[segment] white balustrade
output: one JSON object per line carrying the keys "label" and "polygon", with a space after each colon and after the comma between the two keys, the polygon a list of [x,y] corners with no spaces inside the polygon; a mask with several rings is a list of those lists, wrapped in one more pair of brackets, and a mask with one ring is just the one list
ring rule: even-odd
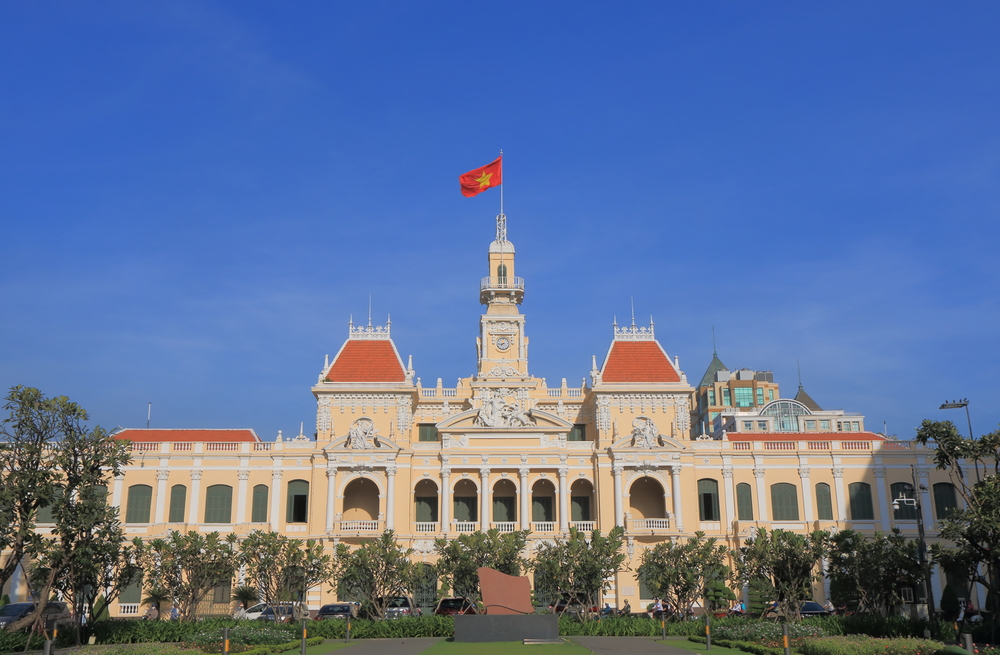
{"label": "white balustrade", "polygon": [[420,533],[434,533],[438,532],[438,522],[415,522],[415,532]]}
{"label": "white balustrade", "polygon": [[539,522],[531,522],[531,530],[534,532],[555,532],[556,528],[556,523],[552,521],[543,521]]}
{"label": "white balustrade", "polygon": [[476,531],[479,527],[479,521],[455,521],[454,524],[455,531],[459,533],[471,533]]}
{"label": "white balustrade", "polygon": [[574,521],[570,522],[570,526],[575,528],[580,531],[585,532],[591,532],[596,529],[596,521]]}

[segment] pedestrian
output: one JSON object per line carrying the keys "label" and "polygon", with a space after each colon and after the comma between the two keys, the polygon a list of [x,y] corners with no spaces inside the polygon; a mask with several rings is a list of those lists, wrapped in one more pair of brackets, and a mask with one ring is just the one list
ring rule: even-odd
{"label": "pedestrian", "polygon": [[653,618],[662,618],[664,607],[662,600],[658,598],[656,598],[654,603]]}
{"label": "pedestrian", "polygon": [[628,600],[626,599],[624,602],[621,612],[622,615],[629,616],[631,615],[631,608]]}
{"label": "pedestrian", "polygon": [[159,612],[155,603],[152,603],[143,617],[144,620],[158,620]]}

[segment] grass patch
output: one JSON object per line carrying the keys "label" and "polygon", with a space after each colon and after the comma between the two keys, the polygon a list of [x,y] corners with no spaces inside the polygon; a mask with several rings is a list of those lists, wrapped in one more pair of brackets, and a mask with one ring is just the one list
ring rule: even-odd
{"label": "grass patch", "polygon": [[656,640],[658,643],[677,648],[698,653],[703,653],[707,655],[744,655],[743,651],[736,649],[718,646],[713,644],[710,650],[706,650],[705,645],[695,643],[685,639],[674,638],[676,639]]}
{"label": "grass patch", "polygon": [[558,644],[526,645],[520,642],[495,642],[473,643],[461,643],[448,640],[439,642],[421,653],[421,655],[507,655],[511,653],[529,653],[533,655],[590,655],[591,651],[581,646],[573,644]]}

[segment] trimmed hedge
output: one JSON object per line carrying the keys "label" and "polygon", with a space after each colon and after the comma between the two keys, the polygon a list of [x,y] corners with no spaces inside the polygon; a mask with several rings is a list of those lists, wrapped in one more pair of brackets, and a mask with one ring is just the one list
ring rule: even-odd
{"label": "trimmed hedge", "polygon": [[[230,651],[233,652],[238,652],[242,655],[268,655],[272,653],[281,653],[295,650],[301,647],[301,639],[283,644],[270,646],[259,646],[243,651]],[[306,639],[307,646],[319,645],[326,640],[322,637],[312,637]]]}
{"label": "trimmed hedge", "polygon": [[806,641],[796,649],[803,655],[931,655],[943,647],[942,643],[925,639],[907,638],[875,638],[859,635],[851,635],[820,638]]}
{"label": "trimmed hedge", "polygon": [[[713,645],[740,650],[751,653],[755,655],[784,655],[784,649],[766,646],[756,643],[743,641],[724,639],[717,639],[713,637],[712,642]],[[690,641],[703,644],[707,641],[705,637],[697,637],[693,636],[688,638]]]}

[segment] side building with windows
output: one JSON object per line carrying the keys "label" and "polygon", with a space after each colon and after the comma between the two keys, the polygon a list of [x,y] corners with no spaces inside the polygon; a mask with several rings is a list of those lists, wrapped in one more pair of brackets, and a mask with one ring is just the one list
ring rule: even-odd
{"label": "side building with windows", "polygon": [[[758,526],[808,532],[818,529],[853,529],[868,533],[898,528],[915,539],[917,516],[908,508],[892,510],[892,498],[915,495],[923,507],[924,529],[933,540],[938,522],[958,502],[945,472],[934,470],[932,450],[867,431],[862,416],[822,409],[800,388],[794,399],[783,399],[771,373],[742,369],[730,373],[716,355],[697,388],[691,386],[676,357],[671,357],[650,325],[612,326],[603,359],[592,355],[589,380],[553,383],[530,374],[526,319],[520,310],[527,283],[515,271],[515,250],[500,216],[495,240],[488,245],[486,275],[479,280],[480,317],[473,373],[451,386],[424,383],[395,347],[390,325],[347,325],[347,338],[332,358],[326,358],[310,391],[316,402],[315,434],[263,441],[251,430],[121,430],[116,437],[128,440],[134,458],[121,477],[109,481],[108,501],[120,507],[127,535],[151,540],[172,530],[245,534],[257,529],[321,540],[329,551],[337,543],[357,544],[390,528],[419,561],[435,561],[434,540],[486,529],[529,531],[528,557],[538,543],[582,530],[625,528],[627,561],[604,600],[614,606],[644,607],[650,593],[634,574],[644,549],[702,531],[735,549]],[[311,609],[338,599],[335,583],[310,588],[305,599]],[[111,613],[126,616],[138,611],[139,588],[123,597]],[[209,614],[226,612],[228,589],[219,589]],[[424,606],[434,602],[434,583],[416,597]],[[20,578],[13,585],[12,599],[25,598],[28,589]],[[819,583],[813,594],[824,601],[829,591]],[[934,595],[940,599],[942,577],[934,576]]]}

